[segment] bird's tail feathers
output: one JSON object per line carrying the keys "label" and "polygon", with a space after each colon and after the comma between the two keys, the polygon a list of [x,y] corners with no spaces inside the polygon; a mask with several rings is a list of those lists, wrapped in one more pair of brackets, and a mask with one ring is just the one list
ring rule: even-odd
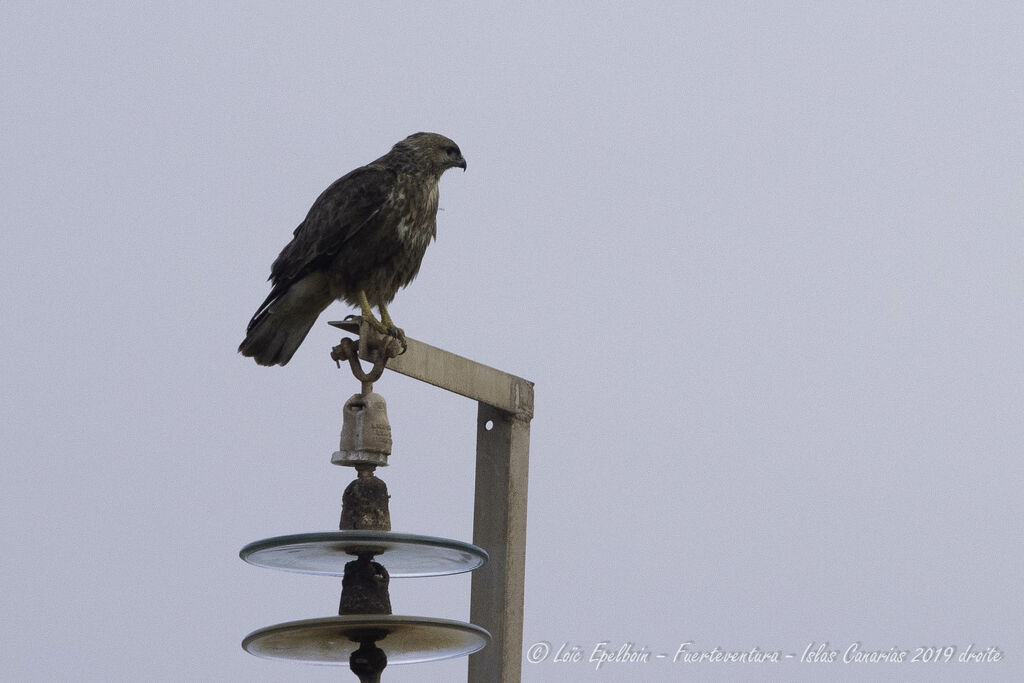
{"label": "bird's tail feathers", "polygon": [[332,299],[325,288],[310,286],[316,284],[303,280],[293,285],[276,299],[264,304],[250,323],[245,338],[237,350],[243,355],[252,358],[259,364],[267,366],[287,364],[303,341],[322,311],[331,303]]}

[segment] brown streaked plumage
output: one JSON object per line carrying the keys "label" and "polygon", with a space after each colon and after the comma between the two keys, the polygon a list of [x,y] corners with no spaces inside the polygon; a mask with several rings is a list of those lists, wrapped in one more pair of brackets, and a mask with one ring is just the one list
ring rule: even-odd
{"label": "brown streaked plumage", "polygon": [[[435,237],[439,179],[445,170],[455,167],[466,169],[466,163],[456,143],[436,133],[417,133],[394,145],[390,152],[367,165],[354,170],[333,183],[319,197],[271,267],[272,290],[250,322],[239,352],[262,365],[286,365],[320,314],[335,298],[359,307],[380,329],[401,336],[386,310],[398,290],[414,280],[429,242]],[[368,307],[377,306],[381,313],[381,323],[374,318]]]}

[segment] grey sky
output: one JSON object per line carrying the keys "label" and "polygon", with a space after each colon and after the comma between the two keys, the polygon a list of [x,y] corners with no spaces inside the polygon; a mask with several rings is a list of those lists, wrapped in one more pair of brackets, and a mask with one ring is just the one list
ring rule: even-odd
{"label": "grey sky", "polygon": [[[359,387],[327,357],[338,335],[324,323],[352,311],[332,305],[287,368],[264,369],[234,353],[249,317],[266,294],[269,265],[323,187],[416,130],[437,131],[459,142],[469,169],[443,178],[437,235],[417,280],[390,308],[410,336],[534,380],[525,643],[633,645],[673,655],[679,647],[795,652],[827,640],[830,648],[999,647],[1004,661],[985,664],[621,664],[523,663],[526,681],[821,680],[1019,680],[1024,677],[1022,502],[1024,427],[1024,193],[1024,11],[1019,3],[389,4],[56,4],[4,2],[0,10],[0,160],[5,250],[1,274],[5,471],[0,483],[4,612],[0,669],[8,680],[337,681],[346,671],[258,660],[240,650],[240,638],[257,627],[336,612],[338,581],[255,569],[237,559],[238,548],[257,537],[334,528],[349,470],[330,466],[344,400]],[[475,405],[390,375],[376,385],[388,402],[397,448],[387,471],[395,530],[470,540]],[[395,613],[468,619],[468,577],[393,581]],[[387,669],[385,681],[445,681],[465,676],[463,661]]]}

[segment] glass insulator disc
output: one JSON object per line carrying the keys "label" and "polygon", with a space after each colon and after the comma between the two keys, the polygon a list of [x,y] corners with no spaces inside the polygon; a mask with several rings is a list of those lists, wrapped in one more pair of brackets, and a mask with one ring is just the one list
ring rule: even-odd
{"label": "glass insulator disc", "polygon": [[393,578],[434,576],[460,573],[479,568],[487,559],[487,552],[480,547],[460,541],[435,537],[380,531],[331,531],[280,536],[252,542],[241,549],[240,558],[253,565],[295,572],[336,576],[343,576],[345,564],[363,554],[372,554],[374,561],[379,562]]}
{"label": "glass insulator disc", "polygon": [[471,654],[483,648],[491,639],[486,629],[467,623],[443,619],[390,615],[343,615],[288,622],[262,628],[246,636],[242,643],[244,650],[260,657],[291,660],[319,664],[349,664],[349,656],[359,647],[362,640],[374,640],[376,645],[386,653],[388,664],[403,664],[442,660]]}

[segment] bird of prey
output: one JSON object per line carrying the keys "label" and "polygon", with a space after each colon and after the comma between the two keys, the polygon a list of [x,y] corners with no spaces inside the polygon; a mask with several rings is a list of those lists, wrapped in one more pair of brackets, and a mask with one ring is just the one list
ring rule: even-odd
{"label": "bird of prey", "polygon": [[[320,314],[335,299],[360,307],[361,315],[377,329],[405,341],[403,332],[393,324],[387,309],[399,289],[409,284],[415,277],[428,244],[435,237],[440,177],[449,168],[468,166],[457,144],[441,134],[420,132],[405,138],[380,158],[339,178],[319,196],[271,267],[272,290],[251,319],[239,351],[262,365],[285,365],[290,360]],[[373,316],[372,305],[380,309],[380,321]]]}

